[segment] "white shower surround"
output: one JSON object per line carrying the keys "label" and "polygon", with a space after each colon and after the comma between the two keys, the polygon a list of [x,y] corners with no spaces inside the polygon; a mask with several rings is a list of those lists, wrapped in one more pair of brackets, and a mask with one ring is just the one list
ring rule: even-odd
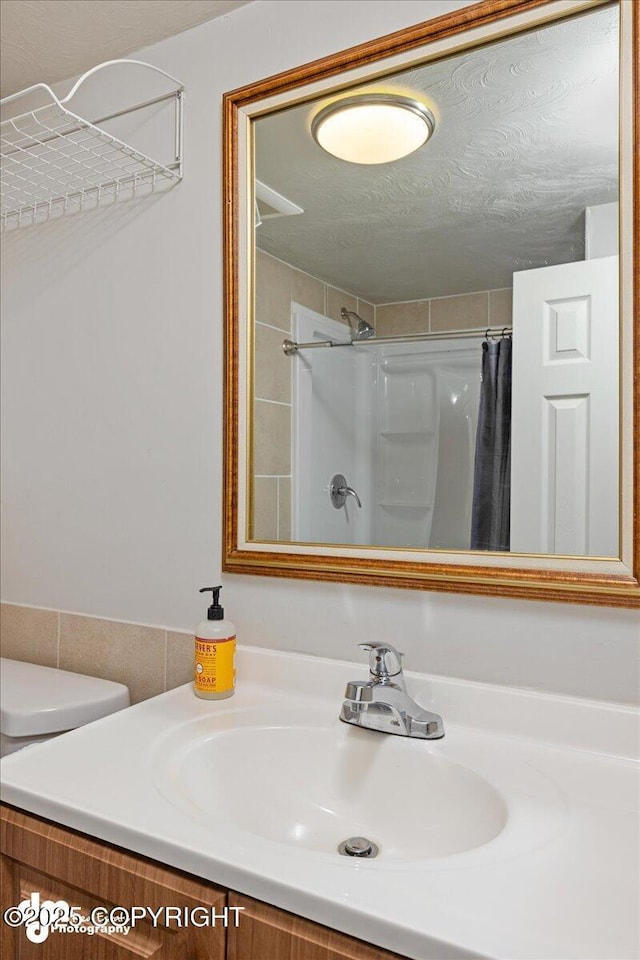
{"label": "white shower surround", "polygon": [[475,444],[479,407],[481,364],[481,340],[473,337],[456,340],[444,339],[413,344],[381,346],[376,366],[377,446],[376,457],[377,465],[375,542],[384,545],[453,550],[468,550],[470,546]]}
{"label": "white shower surround", "polygon": [[[426,341],[409,344],[362,343],[352,347],[303,349],[289,358],[293,365],[292,444],[292,541],[357,544],[415,548],[470,549],[474,455],[480,391],[481,353],[479,338],[470,339]],[[349,341],[344,326],[293,302],[292,307],[292,336],[296,342]],[[330,501],[330,486],[333,475],[342,474],[360,497],[360,508],[350,496],[342,508],[335,508]]]}

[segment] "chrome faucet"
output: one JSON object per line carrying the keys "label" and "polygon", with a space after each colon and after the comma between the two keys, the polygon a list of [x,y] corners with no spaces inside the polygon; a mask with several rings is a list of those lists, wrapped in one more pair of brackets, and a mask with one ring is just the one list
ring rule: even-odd
{"label": "chrome faucet", "polygon": [[429,739],[438,739],[444,736],[443,719],[438,715],[425,710],[407,695],[401,660],[403,654],[387,643],[372,642],[359,644],[359,647],[369,652],[369,681],[352,681],[347,684],[345,696],[340,713],[340,720],[365,728],[402,736]]}

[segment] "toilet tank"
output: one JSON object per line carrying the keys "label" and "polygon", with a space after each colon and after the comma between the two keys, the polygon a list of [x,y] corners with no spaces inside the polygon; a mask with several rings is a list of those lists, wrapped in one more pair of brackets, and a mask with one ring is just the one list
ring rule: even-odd
{"label": "toilet tank", "polygon": [[34,664],[0,657],[0,756],[4,756],[33,743],[37,743],[115,712],[130,705],[129,689],[123,684]]}

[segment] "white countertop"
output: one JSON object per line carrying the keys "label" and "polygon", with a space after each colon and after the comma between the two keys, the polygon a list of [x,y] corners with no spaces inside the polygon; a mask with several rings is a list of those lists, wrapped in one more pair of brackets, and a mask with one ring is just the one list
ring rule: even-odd
{"label": "white countertop", "polygon": [[[506,799],[509,815],[505,830],[483,845],[447,856],[384,858],[358,860],[242,832],[219,817],[190,816],[188,801],[171,802],[171,738],[193,735],[209,742],[218,729],[236,730],[260,716],[262,724],[312,726],[345,735],[337,717],[345,681],[366,676],[366,666],[244,647],[238,650],[238,685],[235,697],[222,701],[199,700],[189,684],[43,744],[32,746],[1,761],[3,801],[418,960],[507,957],[511,960],[636,960],[640,951],[638,879],[640,875],[638,741],[638,713],[631,708],[407,673],[408,690],[422,705],[443,715],[446,732],[443,741],[402,741],[418,765],[425,755],[461,764],[493,783]],[[391,804],[386,816],[401,819],[408,783],[398,781],[397,804]],[[376,745],[401,739],[366,731]]]}

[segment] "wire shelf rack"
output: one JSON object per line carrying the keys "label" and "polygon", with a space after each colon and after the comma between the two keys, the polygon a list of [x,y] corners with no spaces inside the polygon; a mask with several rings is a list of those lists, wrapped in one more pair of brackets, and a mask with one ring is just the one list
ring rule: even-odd
{"label": "wire shelf rack", "polygon": [[[173,77],[153,65],[131,60],[115,60],[98,65],[83,75],[64,99],[60,100],[46,84],[37,84],[0,101],[3,110],[12,103],[43,89],[52,102],[1,121],[1,190],[0,221],[3,227],[33,224],[70,211],[75,211],[155,190],[160,184],[169,185],[182,180],[183,101],[184,87]],[[175,87],[172,91],[90,122],[70,110],[67,105],[83,82],[91,75],[115,64],[136,64],[153,70],[170,80]],[[175,99],[175,160],[168,164],[162,164],[101,129],[99,124],[170,99]]]}

